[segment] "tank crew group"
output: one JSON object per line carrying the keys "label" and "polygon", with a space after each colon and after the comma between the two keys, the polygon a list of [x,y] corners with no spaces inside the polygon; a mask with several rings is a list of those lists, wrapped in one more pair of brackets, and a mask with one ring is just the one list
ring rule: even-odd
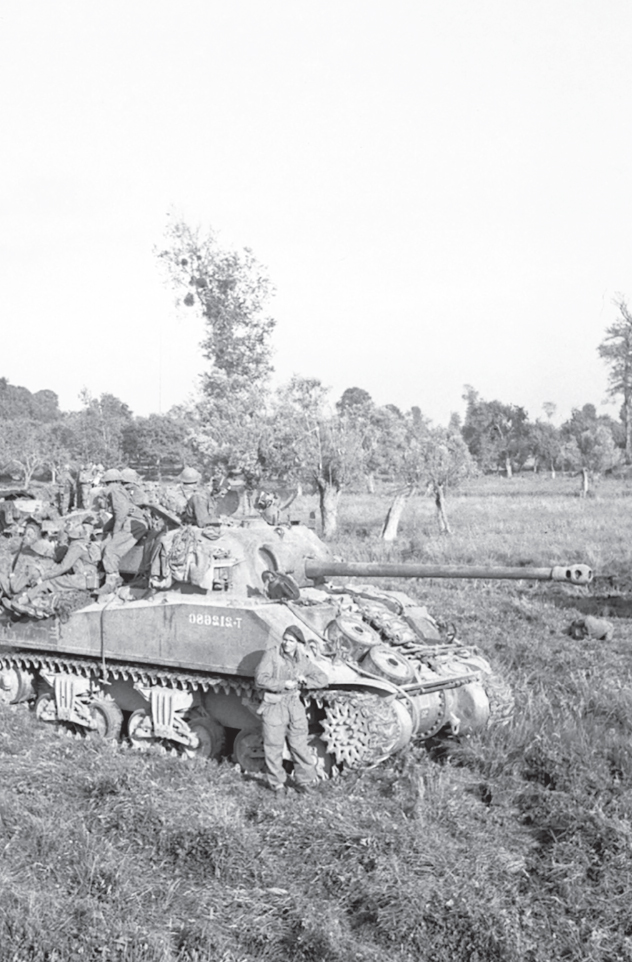
{"label": "tank crew group", "polygon": [[209,537],[217,538],[219,529],[214,497],[195,468],[185,467],[176,480],[179,484],[166,488],[154,483],[145,483],[134,469],[105,469],[100,465],[81,468],[74,478],[69,466],[65,466],[58,475],[57,488],[47,500],[37,499],[37,508],[22,521],[10,501],[4,502],[3,527],[0,536],[0,600],[7,611],[41,618],[75,607],[75,602],[86,603],[86,592],[106,596],[124,583],[119,570],[123,557],[153,529],[158,533],[167,530],[165,518],[173,520],[172,527],[182,524],[199,528],[215,525]]}

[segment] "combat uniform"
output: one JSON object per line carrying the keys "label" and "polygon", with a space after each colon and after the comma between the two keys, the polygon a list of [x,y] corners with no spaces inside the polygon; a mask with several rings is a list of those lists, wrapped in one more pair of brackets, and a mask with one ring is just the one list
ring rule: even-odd
{"label": "combat uniform", "polygon": [[75,483],[69,468],[65,467],[58,473],[57,497],[59,514],[64,515],[68,514],[72,507],[74,507],[75,496]]}
{"label": "combat uniform", "polygon": [[263,727],[264,750],[269,783],[272,789],[281,789],[287,780],[283,763],[283,754],[286,738],[294,766],[296,784],[305,788],[317,781],[317,774],[308,742],[308,725],[306,713],[298,688],[286,689],[286,681],[298,681],[302,677],[309,688],[324,688],[328,682],[326,674],[308,658],[299,645],[293,655],[285,654],[282,650],[270,649],[265,652],[255,672],[255,680],[258,687],[266,690],[260,711]]}
{"label": "combat uniform", "polygon": [[194,487],[193,493],[186,491],[185,493],[188,497],[187,503],[182,516],[182,520],[184,524],[190,524],[201,528],[209,525],[217,521],[214,500],[208,491]]}
{"label": "combat uniform", "polygon": [[103,552],[103,567],[107,575],[106,584],[112,585],[114,577],[118,576],[120,563],[125,554],[147,533],[148,526],[144,511],[134,503],[125,489],[119,483],[109,484],[106,492],[109,509],[113,516],[113,524],[111,536],[106,540]]}

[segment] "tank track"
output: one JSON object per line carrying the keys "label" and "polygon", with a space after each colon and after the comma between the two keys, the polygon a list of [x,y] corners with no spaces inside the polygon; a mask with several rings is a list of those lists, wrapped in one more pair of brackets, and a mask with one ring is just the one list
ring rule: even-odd
{"label": "tank track", "polygon": [[[338,765],[343,764],[351,768],[361,768],[375,763],[389,754],[398,737],[399,727],[391,708],[382,698],[366,692],[329,691],[305,692],[305,700],[314,704],[325,715],[321,723],[323,740]],[[262,694],[251,681],[240,678],[165,670],[109,660],[105,663],[105,685],[109,680],[124,679],[146,687],[159,686],[179,689],[232,693],[259,701]],[[67,673],[103,681],[104,665],[97,660],[27,652],[0,653],[0,668],[12,668],[27,671],[41,670],[52,673]]]}
{"label": "tank track", "polygon": [[0,654],[0,667],[27,670],[42,670],[53,673],[60,672],[79,675],[88,678],[100,678],[106,685],[109,678],[128,680],[146,687],[158,685],[165,687],[232,693],[240,695],[257,695],[253,684],[240,678],[181,672],[135,665],[131,663],[106,660],[105,667],[100,660],[47,655],[28,652],[13,652]]}

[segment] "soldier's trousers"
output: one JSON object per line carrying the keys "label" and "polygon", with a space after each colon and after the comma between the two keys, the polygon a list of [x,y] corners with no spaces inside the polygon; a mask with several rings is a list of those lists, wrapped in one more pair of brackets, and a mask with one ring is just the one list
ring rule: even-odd
{"label": "soldier's trousers", "polygon": [[274,788],[284,785],[286,780],[286,774],[283,764],[283,753],[286,739],[294,767],[295,781],[301,785],[307,785],[317,780],[317,774],[308,742],[308,726],[305,708],[296,691],[283,695],[278,703],[264,703],[262,715],[264,751],[269,784]]}
{"label": "soldier's trousers", "polygon": [[136,519],[127,521],[123,529],[110,537],[105,543],[102,558],[103,568],[107,574],[115,574],[119,572],[120,561],[127,553],[147,532],[147,525]]}

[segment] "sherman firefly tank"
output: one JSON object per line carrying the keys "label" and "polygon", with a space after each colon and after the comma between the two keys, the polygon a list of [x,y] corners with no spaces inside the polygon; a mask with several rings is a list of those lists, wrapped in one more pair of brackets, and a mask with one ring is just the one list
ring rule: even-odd
{"label": "sherman firefly tank", "polygon": [[[37,718],[114,739],[125,734],[134,746],[166,745],[190,756],[218,757],[231,741],[233,758],[247,771],[263,771],[259,692],[253,682],[255,669],[266,648],[275,645],[290,624],[301,628],[314,661],[328,674],[328,688],[302,693],[308,709],[311,743],[323,777],[333,765],[360,768],[375,764],[415,740],[426,740],[442,731],[462,735],[476,732],[511,715],[511,695],[481,652],[440,629],[425,607],[401,591],[383,590],[365,580],[375,578],[501,578],[552,579],[576,585],[589,582],[593,573],[583,565],[554,568],[458,568],[403,564],[339,563],[311,529],[299,523],[271,525],[260,517],[203,528],[178,527],[138,548],[127,565],[134,580],[116,591],[59,616],[37,620],[4,618],[0,625],[0,697],[10,702],[33,700]],[[329,578],[354,577],[354,583],[334,583]]]}

